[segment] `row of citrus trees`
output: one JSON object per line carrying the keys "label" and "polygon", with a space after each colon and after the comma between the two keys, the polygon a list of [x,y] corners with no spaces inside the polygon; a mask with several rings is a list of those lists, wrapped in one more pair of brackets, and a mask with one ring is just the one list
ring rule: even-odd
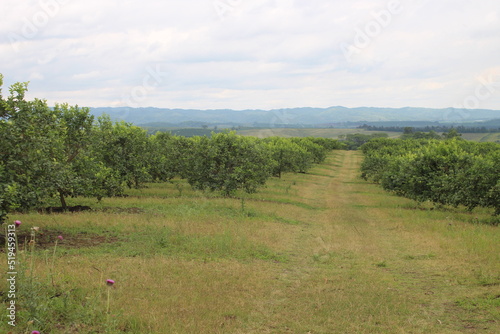
{"label": "row of citrus trees", "polygon": [[[126,187],[139,187],[146,182],[165,182],[177,177],[185,178],[195,189],[218,191],[228,196],[239,189],[252,193],[271,176],[280,177],[283,172],[306,172],[313,164],[323,161],[328,151],[342,147],[338,141],[320,138],[273,138],[261,139],[239,136],[234,133],[221,133],[208,137],[183,138],[160,132],[150,137],[144,129],[125,123],[114,123],[106,116],[95,119],[86,108],[64,104],[49,107],[45,101],[37,99],[29,101],[25,98],[28,83],[16,83],[10,87],[10,95],[5,98],[0,94],[0,221],[11,211],[21,211],[42,207],[54,198],[58,198],[64,208],[68,197],[81,196],[101,198],[122,195]],[[2,84],[2,78],[0,74],[0,89]]]}
{"label": "row of citrus trees", "polygon": [[500,143],[482,143],[467,141],[457,138],[447,140],[417,139],[406,140],[381,138],[370,141],[362,146],[365,158],[361,168],[363,178],[382,184],[383,188],[397,194],[420,202],[429,201],[439,205],[465,206],[469,210],[479,207],[493,208],[496,216],[500,214]]}

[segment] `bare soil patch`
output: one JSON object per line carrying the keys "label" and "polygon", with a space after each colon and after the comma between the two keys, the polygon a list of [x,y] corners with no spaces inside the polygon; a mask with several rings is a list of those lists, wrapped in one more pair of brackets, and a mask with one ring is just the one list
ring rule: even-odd
{"label": "bare soil patch", "polygon": [[[35,240],[36,247],[40,249],[48,249],[53,248],[57,240],[58,246],[69,248],[74,248],[93,247],[108,243],[118,242],[120,238],[113,236],[109,236],[85,232],[80,232],[68,234],[65,232],[58,230],[46,230],[36,233]],[[20,231],[17,236],[20,249],[28,245],[31,239],[31,231]],[[58,239],[59,235],[63,237],[63,240]],[[2,235],[0,239],[5,239]]]}

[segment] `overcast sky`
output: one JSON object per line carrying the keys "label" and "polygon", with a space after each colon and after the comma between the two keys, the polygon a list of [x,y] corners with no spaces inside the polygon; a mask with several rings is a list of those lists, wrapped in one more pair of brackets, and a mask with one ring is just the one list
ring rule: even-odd
{"label": "overcast sky", "polygon": [[30,81],[30,97],[46,98],[50,103],[63,102],[85,106],[116,106],[212,109],[219,108],[236,109],[345,106],[402,107],[447,107],[500,109],[500,4],[498,0],[299,0],[1,0],[0,5],[0,71],[4,76],[4,96],[7,92],[6,86],[18,81]]}

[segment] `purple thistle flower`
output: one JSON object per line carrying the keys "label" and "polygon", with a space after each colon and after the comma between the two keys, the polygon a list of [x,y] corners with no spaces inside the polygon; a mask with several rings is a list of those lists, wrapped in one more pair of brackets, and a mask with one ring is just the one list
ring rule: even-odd
{"label": "purple thistle flower", "polygon": [[64,239],[62,235],[60,235],[59,234],[58,239],[62,241]]}
{"label": "purple thistle flower", "polygon": [[108,286],[113,286],[115,282],[114,280],[108,279],[107,278],[106,282]]}
{"label": "purple thistle flower", "polygon": [[31,334],[40,334],[40,332],[38,331],[32,331]]}
{"label": "purple thistle flower", "polygon": [[14,220],[14,224],[17,226],[15,227],[18,227],[22,224],[21,221],[17,220],[15,222]]}

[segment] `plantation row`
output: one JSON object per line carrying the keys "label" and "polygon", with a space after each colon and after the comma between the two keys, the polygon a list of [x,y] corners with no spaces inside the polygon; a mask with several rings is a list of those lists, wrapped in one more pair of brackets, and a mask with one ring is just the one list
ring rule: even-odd
{"label": "plantation row", "polygon": [[464,206],[469,210],[479,207],[494,208],[496,216],[500,214],[500,144],[494,143],[480,143],[467,141],[457,138],[445,140],[423,139],[412,139],[406,140],[381,138],[372,140],[361,147],[365,155],[365,159],[361,167],[362,175],[365,179],[380,183],[384,189],[419,202],[429,201],[439,205]]}
{"label": "plantation row", "polygon": [[[234,133],[221,133],[208,137],[185,138],[163,133],[148,135],[144,129],[125,123],[114,123],[106,115],[95,120],[87,108],[63,104],[50,108],[44,100],[26,101],[27,83],[16,83],[10,87],[10,95],[4,99],[0,93],[0,150],[2,157],[0,164],[0,222],[10,212],[27,210],[43,207],[55,197],[60,200],[62,207],[66,207],[66,197],[81,196],[100,198],[123,195],[125,187],[139,187],[146,182],[164,182],[176,177],[185,178],[195,189],[218,191],[228,196],[239,189],[252,193],[271,176],[280,177],[283,172],[306,172],[313,164],[323,162],[328,151],[342,147],[341,143],[335,140],[320,138],[273,138],[261,139],[238,136]],[[0,88],[3,79],[0,75]]]}

